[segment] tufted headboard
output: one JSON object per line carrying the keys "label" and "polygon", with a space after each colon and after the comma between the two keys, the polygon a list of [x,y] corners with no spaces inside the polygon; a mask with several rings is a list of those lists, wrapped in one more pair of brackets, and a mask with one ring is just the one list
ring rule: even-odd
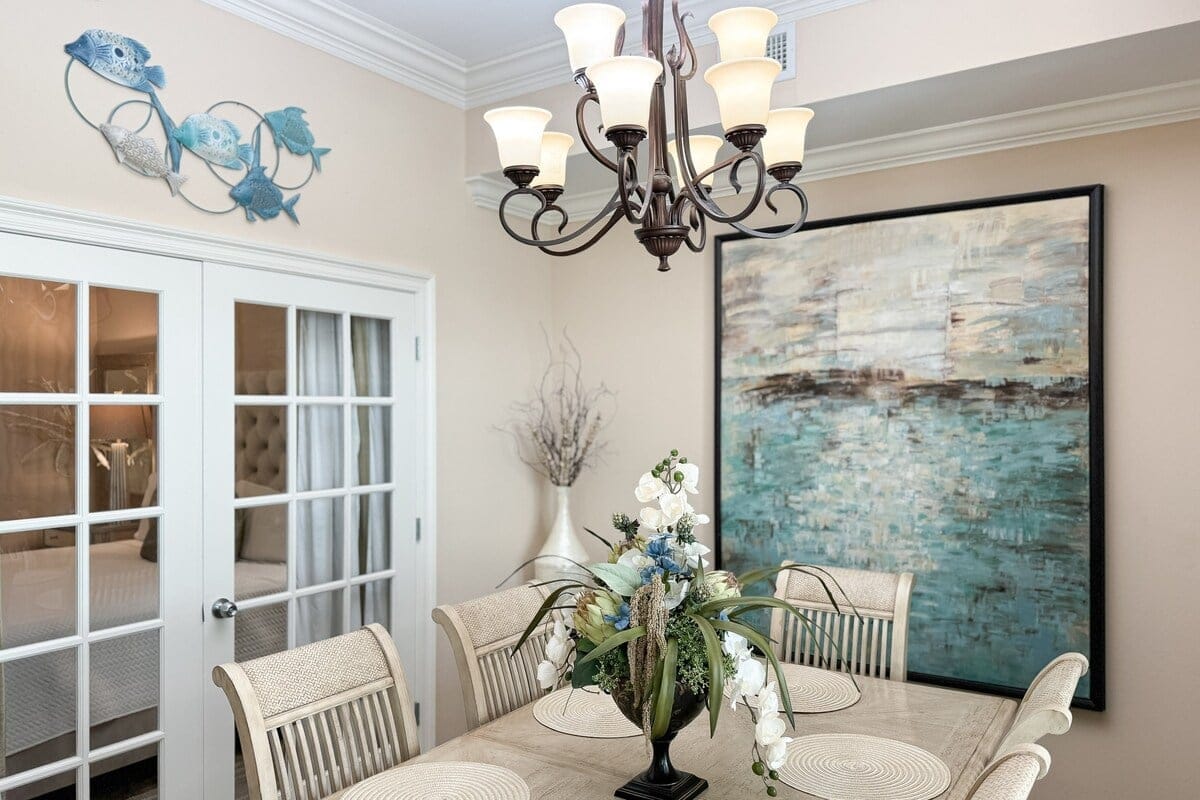
{"label": "tufted headboard", "polygon": [[[238,406],[235,411],[235,481],[246,481],[277,492],[286,491],[286,406]],[[264,372],[238,372],[236,389],[239,394],[256,394],[277,393],[282,390],[282,379],[276,371]]]}

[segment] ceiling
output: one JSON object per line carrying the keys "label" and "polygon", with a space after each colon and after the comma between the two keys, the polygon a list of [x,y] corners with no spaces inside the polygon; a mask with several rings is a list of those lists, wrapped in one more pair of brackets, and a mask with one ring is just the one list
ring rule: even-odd
{"label": "ceiling", "polygon": [[[561,34],[553,22],[553,16],[560,9],[570,4],[571,0],[491,0],[484,2],[477,0],[342,0],[347,6],[421,39],[461,60],[469,67],[515,54],[525,48],[560,41]],[[641,0],[605,0],[619,6],[632,16],[640,13]],[[731,7],[737,4],[735,0],[726,4]]]}
{"label": "ceiling", "polygon": [[[557,10],[571,4],[573,0],[202,0],[461,108],[476,107],[562,83],[570,71],[565,44],[552,19]],[[774,9],[784,23],[862,3],[868,0],[757,0],[761,5]],[[713,40],[704,22],[716,11],[744,4],[747,0],[681,0],[682,11],[692,13],[697,21],[688,28],[697,46]],[[641,40],[640,0],[607,0],[626,9],[628,43]]]}

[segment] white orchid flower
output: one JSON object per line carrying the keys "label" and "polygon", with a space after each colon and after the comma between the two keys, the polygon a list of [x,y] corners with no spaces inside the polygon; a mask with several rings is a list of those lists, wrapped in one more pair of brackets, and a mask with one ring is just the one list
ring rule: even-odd
{"label": "white orchid flower", "polygon": [[557,669],[561,669],[566,663],[570,652],[570,640],[567,635],[565,625],[560,621],[556,620],[552,635],[547,642],[545,647],[546,657]]}
{"label": "white orchid flower", "polygon": [[537,671],[537,679],[542,689],[552,689],[557,684],[559,676],[559,670],[554,663],[548,660],[543,660],[538,664]]}
{"label": "white orchid flower", "polygon": [[688,502],[685,493],[672,493],[668,492],[659,497],[661,513],[666,522],[666,526],[673,526],[685,515],[693,513],[693,509]]}
{"label": "white orchid flower", "polygon": [[778,684],[772,680],[759,694],[757,699],[758,709],[761,716],[776,716],[780,713],[781,705]]}
{"label": "white orchid flower", "polygon": [[639,519],[642,524],[649,528],[659,531],[665,530],[671,524],[660,510],[650,507],[644,507],[639,513]]}
{"label": "white orchid flower", "polygon": [[707,514],[693,513],[693,525],[700,525],[707,524],[710,522],[710,518]]}
{"label": "white orchid flower", "polygon": [[680,605],[687,594],[690,581],[684,580],[669,582],[669,591],[665,594],[663,604],[664,608],[669,611],[673,610]]}
{"label": "white orchid flower", "polygon": [[659,498],[663,493],[667,491],[666,486],[662,480],[648,472],[642,475],[635,490],[635,496],[638,501],[642,503],[649,503]]}
{"label": "white orchid flower", "polygon": [[697,465],[689,463],[682,463],[675,466],[675,471],[681,473],[683,476],[681,483],[684,490],[690,494],[695,494],[699,493],[698,484],[700,470]]}
{"label": "white orchid flower", "polygon": [[735,663],[739,663],[743,660],[751,657],[751,652],[749,646],[748,640],[742,636],[733,632],[726,632],[723,647],[724,652],[733,658]]}
{"label": "white orchid flower", "polygon": [[786,759],[787,748],[788,744],[792,741],[792,737],[781,736],[779,739],[766,746],[762,749],[762,754],[769,770],[777,770],[782,767]]}
{"label": "white orchid flower", "polygon": [[709,566],[707,560],[702,559],[703,556],[711,552],[711,548],[699,542],[693,542],[683,546],[683,553],[688,567],[694,569],[698,567],[702,561],[705,567]]}
{"label": "white orchid flower", "polygon": [[622,554],[618,559],[617,564],[627,566],[640,573],[645,567],[655,564],[655,560],[637,548],[631,548]]}
{"label": "white orchid flower", "polygon": [[766,680],[766,667],[760,662],[752,657],[743,660],[738,664],[736,672],[732,679],[733,685],[731,708],[736,708],[737,702],[743,697],[755,697],[762,690]]}

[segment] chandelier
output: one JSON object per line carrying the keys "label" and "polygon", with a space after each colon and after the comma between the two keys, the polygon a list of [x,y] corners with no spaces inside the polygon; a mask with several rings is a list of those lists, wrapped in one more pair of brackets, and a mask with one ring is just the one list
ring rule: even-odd
{"label": "chandelier", "polygon": [[[586,2],[561,9],[553,19],[565,36],[575,81],[584,90],[576,105],[576,127],[585,150],[617,178],[613,196],[593,218],[564,236],[569,215],[557,202],[564,192],[567,156],[575,140],[570,134],[546,131],[552,112],[537,107],[506,107],[489,110],[483,117],[494,133],[504,174],[516,186],[501,199],[498,216],[510,237],[555,256],[570,256],[591,247],[623,218],[636,227],[636,239],[659,261],[658,270],[669,270],[669,260],[684,244],[695,253],[704,250],[709,220],[758,238],[780,238],[801,229],[808,214],[808,201],[802,189],[792,182],[802,166],[807,126],[814,113],[806,108],[770,109],[771,91],[782,65],[765,56],[767,37],[778,21],[776,13],[762,8],[735,8],[715,13],[707,23],[717,37],[721,61],[704,72],[704,79],[715,91],[725,138],[738,152],[717,162],[722,139],[708,135],[683,135],[668,140],[667,71],[671,79],[675,132],[689,132],[687,85],[697,72],[696,51],[684,25],[691,12],[681,15],[676,0],[670,6],[679,43],[663,53],[664,0],[643,0],[643,55],[623,55],[625,12],[613,5]],[[755,230],[743,222],[763,204],[777,216],[776,193],[793,194],[799,203],[799,215],[789,225]],[[749,199],[741,210],[726,213],[713,198],[714,177],[727,170],[733,192]],[[525,195],[537,204],[527,236],[517,232],[509,220],[508,203]],[[584,114],[590,102],[598,104],[604,137],[617,148],[615,160],[606,155],[588,133]],[[742,182],[739,168],[754,167],[753,182]],[[557,223],[549,239],[541,236],[542,222]],[[645,169],[640,169],[639,148],[645,143]]]}

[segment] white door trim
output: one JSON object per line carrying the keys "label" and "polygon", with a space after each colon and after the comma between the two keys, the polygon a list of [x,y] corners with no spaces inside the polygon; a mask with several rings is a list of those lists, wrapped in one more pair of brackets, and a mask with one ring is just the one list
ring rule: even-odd
{"label": "white door trim", "polygon": [[[416,374],[423,398],[425,471],[423,507],[417,510],[422,520],[423,569],[425,576],[425,605],[431,611],[437,600],[436,407],[435,278],[430,274],[397,266],[391,267],[273,245],[240,240],[0,195],[0,231],[103,246],[111,248],[280,272],[372,286],[382,286],[414,292],[417,309],[416,329],[422,345]],[[415,692],[421,699],[421,746],[428,750],[436,741],[436,625],[427,617],[423,634],[426,656],[422,678]]]}

